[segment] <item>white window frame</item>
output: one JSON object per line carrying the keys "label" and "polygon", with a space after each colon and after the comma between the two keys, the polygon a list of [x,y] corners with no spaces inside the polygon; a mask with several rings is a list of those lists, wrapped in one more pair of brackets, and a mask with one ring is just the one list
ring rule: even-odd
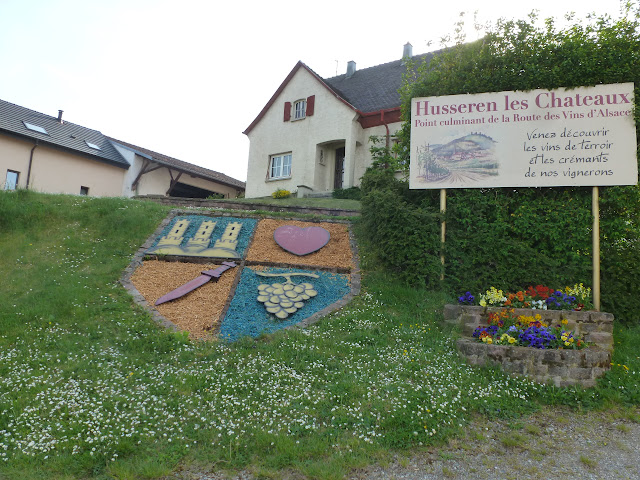
{"label": "white window frame", "polygon": [[[4,190],[16,190],[18,187],[19,182],[20,172],[12,170],[7,170],[6,176],[5,179]],[[10,174],[12,178],[15,174],[15,182],[9,182],[9,180]]]}
{"label": "white window frame", "polygon": [[291,176],[292,155],[290,151],[289,153],[270,155],[269,170],[269,179],[281,179],[290,178]]}
{"label": "white window frame", "polygon": [[306,99],[300,99],[302,100],[295,101],[293,105],[293,120],[300,120],[306,118],[306,103],[307,103]]}

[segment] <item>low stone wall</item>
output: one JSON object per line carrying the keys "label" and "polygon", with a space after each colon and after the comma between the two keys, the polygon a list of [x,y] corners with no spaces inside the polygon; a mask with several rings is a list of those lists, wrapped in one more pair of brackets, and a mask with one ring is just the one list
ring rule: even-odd
{"label": "low stone wall", "polygon": [[540,314],[543,322],[552,325],[558,325],[563,319],[567,320],[566,329],[574,332],[589,344],[589,347],[579,350],[553,349],[540,349],[529,347],[505,345],[486,344],[470,338],[477,327],[488,324],[488,313],[504,310],[499,307],[487,307],[456,305],[446,305],[444,311],[445,322],[461,326],[464,338],[458,340],[457,349],[470,365],[498,365],[507,373],[526,376],[539,383],[550,383],[559,387],[564,387],[579,384],[586,388],[594,386],[597,379],[610,369],[613,346],[613,314],[593,311],[542,310],[515,308],[514,315],[534,316]]}
{"label": "low stone wall", "polygon": [[157,195],[141,195],[133,198],[141,200],[148,200],[167,205],[174,205],[180,207],[223,209],[257,211],[262,211],[285,212],[295,214],[302,214],[331,216],[352,217],[359,216],[361,212],[354,210],[315,207],[287,206],[281,206],[269,204],[237,202],[221,199],[205,199],[173,197],[168,197]]}
{"label": "low stone wall", "polygon": [[597,379],[610,369],[611,357],[611,352],[598,347],[589,347],[579,350],[539,349],[530,347],[499,345],[489,345],[467,338],[460,338],[457,343],[458,350],[465,358],[470,365],[498,365],[507,373],[526,376],[539,383],[550,383],[559,387],[564,387],[579,384],[586,388],[595,386]]}
{"label": "low stone wall", "polygon": [[[542,321],[550,325],[558,325],[563,318],[567,320],[566,329],[574,332],[586,342],[602,348],[609,351],[613,351],[613,326],[614,316],[609,313],[593,311],[544,310],[517,308],[513,310],[516,316],[524,315],[529,316],[541,315]],[[463,335],[470,337],[478,326],[488,324],[488,313],[504,310],[499,307],[488,307],[457,305],[445,305],[444,318],[446,322],[461,326]]]}

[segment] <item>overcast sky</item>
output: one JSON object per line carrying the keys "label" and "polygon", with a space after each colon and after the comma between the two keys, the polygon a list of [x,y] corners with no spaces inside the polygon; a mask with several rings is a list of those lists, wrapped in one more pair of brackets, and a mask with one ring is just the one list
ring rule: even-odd
{"label": "overcast sky", "polygon": [[[494,22],[499,18],[524,19],[535,5],[541,17],[563,18],[566,12],[608,14],[618,18],[619,0],[539,0],[535,2],[504,2],[460,0],[450,2],[325,0],[318,2],[279,0],[266,1],[174,0],[0,0],[0,99],[53,116],[64,109],[64,119],[127,142],[230,175],[238,180],[246,180],[249,141],[244,132],[299,59],[324,78],[344,73],[348,61],[353,60],[359,69],[400,59],[404,43],[411,42],[414,55],[440,48],[440,38],[451,32],[462,11],[472,25],[475,10],[481,23]],[[467,40],[476,40],[477,34],[472,32]]]}

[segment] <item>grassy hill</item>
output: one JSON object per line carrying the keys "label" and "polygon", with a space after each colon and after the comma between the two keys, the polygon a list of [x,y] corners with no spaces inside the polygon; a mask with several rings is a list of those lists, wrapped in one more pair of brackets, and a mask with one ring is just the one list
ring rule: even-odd
{"label": "grassy hill", "polygon": [[288,331],[233,343],[191,343],[184,334],[166,332],[152,322],[147,312],[135,305],[117,280],[133,255],[170,209],[150,202],[15,192],[0,192],[0,276],[2,283],[0,310],[0,478],[66,479],[77,478],[159,478],[182,466],[224,469],[250,468],[258,476],[278,479],[283,468],[311,478],[341,478],[353,468],[385,460],[393,452],[436,445],[461,432],[472,418],[514,418],[536,411],[542,403],[567,404],[577,408],[640,404],[640,364],[635,347],[640,336],[639,329],[617,329],[614,366],[594,390],[558,389],[511,378],[495,370],[470,368],[460,361],[452,344],[457,334],[440,326],[441,310],[449,295],[407,288],[374,268],[363,240],[361,247],[365,268],[362,295],[344,309],[304,331]]}

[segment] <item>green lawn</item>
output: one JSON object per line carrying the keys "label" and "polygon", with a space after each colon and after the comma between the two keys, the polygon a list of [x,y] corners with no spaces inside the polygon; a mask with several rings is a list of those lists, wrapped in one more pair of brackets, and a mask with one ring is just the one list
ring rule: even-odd
{"label": "green lawn", "polygon": [[136,306],[117,280],[137,249],[155,229],[170,209],[151,202],[50,195],[22,191],[0,194],[0,273],[3,289],[0,305],[0,478],[51,479],[94,478],[155,478],[169,474],[181,465],[232,470],[246,467],[265,478],[278,478],[283,468],[313,478],[340,479],[353,468],[387,460],[392,452],[429,447],[459,433],[473,417],[508,418],[534,413],[541,404],[564,404],[579,408],[640,405],[640,364],[636,346],[640,337],[639,328],[616,330],[615,365],[594,390],[558,389],[507,377],[497,370],[469,368],[459,360],[454,348],[455,333],[441,326],[442,305],[455,296],[407,288],[369,265],[363,277],[363,294],[346,308],[303,331],[289,331],[233,343],[190,343],[185,335],[166,332],[155,325],[144,310]]}

